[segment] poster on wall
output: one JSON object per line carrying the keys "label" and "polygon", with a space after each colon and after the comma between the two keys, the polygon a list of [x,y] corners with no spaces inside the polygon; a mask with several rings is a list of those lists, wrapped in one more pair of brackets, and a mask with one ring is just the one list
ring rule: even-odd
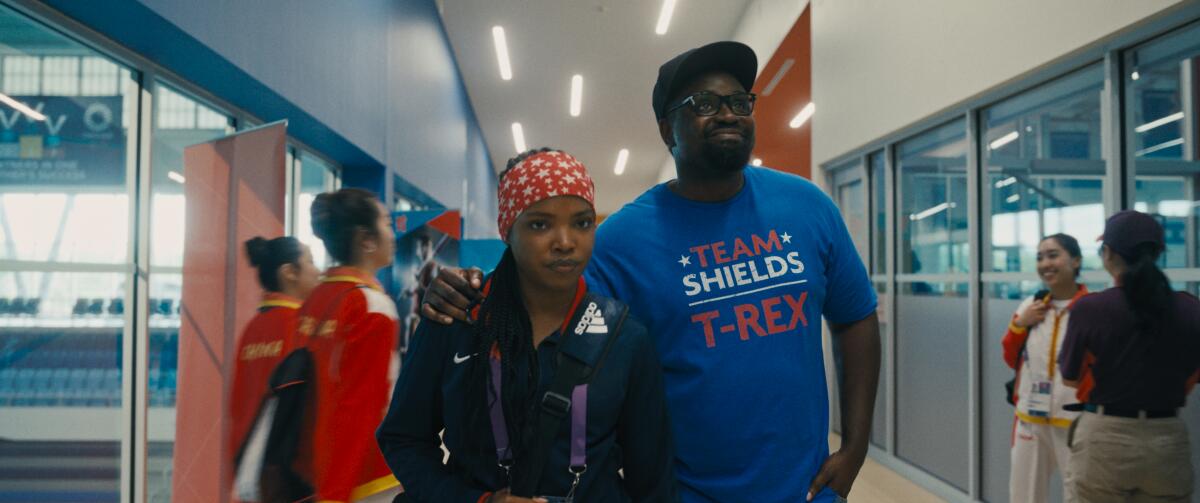
{"label": "poster on wall", "polygon": [[425,293],[421,286],[424,280],[437,274],[439,268],[445,266],[458,267],[462,224],[459,210],[435,210],[431,211],[408,211],[392,213],[397,240],[392,272],[397,307],[401,320],[399,348],[401,355],[405,354],[410,339],[420,322],[420,300]]}
{"label": "poster on wall", "polygon": [[38,120],[10,107],[0,107],[0,183],[7,185],[87,185],[91,186],[123,184],[125,179],[125,162],[126,140],[122,123],[122,96],[74,97],[52,96],[12,96],[44,116],[45,120]]}

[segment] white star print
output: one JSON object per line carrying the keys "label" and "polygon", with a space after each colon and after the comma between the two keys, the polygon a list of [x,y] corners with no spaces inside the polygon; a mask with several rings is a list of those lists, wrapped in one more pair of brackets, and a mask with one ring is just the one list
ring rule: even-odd
{"label": "white star print", "polygon": [[539,158],[535,159],[531,162],[532,166],[538,167],[542,166],[545,162],[543,159]]}
{"label": "white star print", "polygon": [[550,170],[544,168],[539,170],[536,176],[540,178],[544,178],[550,175]]}
{"label": "white star print", "polygon": [[564,175],[563,180],[567,183],[575,183],[576,177],[572,175],[569,174],[565,176]]}
{"label": "white star print", "polygon": [[555,190],[551,190],[553,191],[548,192],[549,197],[555,197],[559,195],[559,192]]}
{"label": "white star print", "polygon": [[526,187],[523,191],[523,195],[528,196],[532,195],[534,191],[534,187],[530,186]]}
{"label": "white star print", "polygon": [[558,162],[558,166],[562,168],[569,168],[570,166],[571,165],[564,160],[562,160]]}
{"label": "white star print", "polygon": [[785,232],[780,236],[782,239],[784,243],[790,243],[791,237],[788,233]]}
{"label": "white star print", "polygon": [[528,176],[523,174],[518,178],[517,183],[520,185],[525,185],[528,181]]}
{"label": "white star print", "polygon": [[679,263],[684,267],[690,265],[690,256],[685,255],[681,255],[681,259],[677,262]]}

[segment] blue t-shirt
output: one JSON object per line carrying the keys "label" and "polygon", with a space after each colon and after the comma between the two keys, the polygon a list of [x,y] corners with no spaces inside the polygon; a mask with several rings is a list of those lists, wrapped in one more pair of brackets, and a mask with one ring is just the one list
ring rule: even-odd
{"label": "blue t-shirt", "polygon": [[[660,183],[608,218],[597,230],[595,250],[587,273],[590,287],[630,304],[631,314],[644,322],[655,340],[664,371],[667,398],[676,445],[676,470],[684,502],[734,501],[793,502],[804,497],[815,474],[828,455],[828,402],[821,338],[821,315],[834,324],[863,320],[876,310],[876,295],[836,206],[817,186],[800,177],[764,168],[746,167],[744,188],[732,199],[715,204],[685,200]],[[833,501],[833,492],[825,489],[815,501]]]}

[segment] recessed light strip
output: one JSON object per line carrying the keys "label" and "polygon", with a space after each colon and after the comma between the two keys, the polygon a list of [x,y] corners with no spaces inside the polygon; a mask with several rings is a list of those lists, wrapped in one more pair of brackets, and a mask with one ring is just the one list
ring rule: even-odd
{"label": "recessed light strip", "polygon": [[657,23],[655,32],[659,35],[663,35],[667,33],[675,5],[676,0],[663,0],[663,3]]}
{"label": "recessed light strip", "polygon": [[614,173],[617,175],[621,175],[625,170],[626,165],[628,160],[629,153],[628,149],[621,149],[618,154],[617,160],[614,169]]}
{"label": "recessed light strip", "polygon": [[813,116],[815,112],[815,103],[810,102],[800,110],[800,111],[792,120],[789,125],[791,128],[795,129],[799,128]]}
{"label": "recessed light strip", "polygon": [[570,106],[570,115],[573,117],[578,117],[581,113],[581,108],[583,77],[577,74],[572,77],[571,83]]}
{"label": "recessed light strip", "polygon": [[1012,131],[991,142],[989,145],[989,150],[996,150],[1018,139],[1019,135],[1018,131]]}
{"label": "recessed light strip", "polygon": [[1153,121],[1135,127],[1135,132],[1142,133],[1176,121],[1182,120],[1185,116],[1183,111],[1182,111],[1168,115]]}
{"label": "recessed light strip", "polygon": [[514,146],[518,154],[528,150],[526,144],[522,126],[518,121],[511,124],[512,135],[513,133]]}
{"label": "recessed light strip", "polygon": [[24,114],[34,121],[45,121],[47,116],[14,99],[5,94],[0,93],[0,101],[6,104]]}
{"label": "recessed light strip", "polygon": [[788,57],[782,64],[780,68],[775,75],[763,90],[761,94],[764,96],[770,96],[785,75],[794,64],[794,59]]}
{"label": "recessed light strip", "polygon": [[492,30],[495,48],[497,56],[500,72],[502,79],[507,81],[512,79],[512,73],[511,66],[504,28],[500,26],[494,26]]}

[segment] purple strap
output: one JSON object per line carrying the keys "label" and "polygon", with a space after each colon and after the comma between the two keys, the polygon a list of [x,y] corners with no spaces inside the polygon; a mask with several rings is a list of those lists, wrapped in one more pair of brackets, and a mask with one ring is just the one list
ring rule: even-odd
{"label": "purple strap", "polygon": [[497,456],[500,463],[504,465],[511,463],[512,459],[507,431],[507,426],[503,410],[501,390],[501,366],[499,358],[489,356],[492,379],[492,390],[494,396],[490,405],[490,415]]}
{"label": "purple strap", "polygon": [[[490,405],[490,416],[493,435],[498,459],[502,465],[510,464],[512,459],[505,416],[503,410],[501,390],[502,373],[499,358],[489,357],[492,377],[492,389],[494,397]],[[576,385],[573,390],[571,400],[571,424],[570,467],[574,469],[581,469],[586,467],[586,433],[588,384]]]}
{"label": "purple strap", "polygon": [[587,400],[588,384],[577,385],[573,390],[571,413],[572,417],[571,430],[570,467],[574,469],[586,468],[586,434]]}

